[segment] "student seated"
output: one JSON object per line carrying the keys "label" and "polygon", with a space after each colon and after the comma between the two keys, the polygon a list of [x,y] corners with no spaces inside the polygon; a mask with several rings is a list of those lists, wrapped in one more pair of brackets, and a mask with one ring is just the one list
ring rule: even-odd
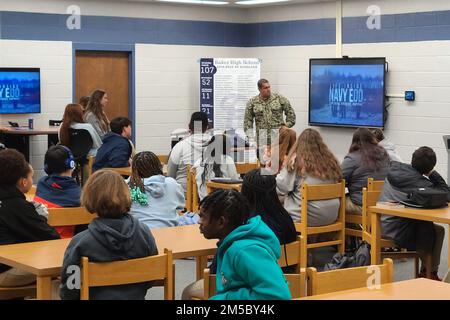
{"label": "student seated", "polygon": [[387,174],[390,160],[386,151],[382,146],[378,145],[378,142],[370,131],[365,128],[358,128],[354,133],[349,152],[345,157],[341,165],[343,174],[349,193],[346,199],[346,213],[353,214],[357,214],[361,215],[362,209],[362,189],[367,186],[369,176],[375,180],[384,180]]}
{"label": "student seated", "polygon": [[[44,170],[48,175],[41,178],[38,183],[34,200],[45,205],[49,208],[76,207],[80,207],[80,200],[81,188],[72,176],[75,166],[74,158],[70,149],[62,145],[49,147],[45,155],[44,162]],[[75,226],[66,226],[62,227],[55,227],[62,238],[70,238],[74,236]]]}
{"label": "student seated", "polygon": [[102,168],[114,168],[127,167],[130,165],[129,160],[132,153],[132,146],[129,139],[131,139],[132,133],[131,122],[128,118],[122,117],[117,117],[110,122],[111,132],[106,134],[103,139],[103,143],[97,153],[93,167],[93,172]]}
{"label": "student seated", "polygon": [[204,198],[200,204],[200,230],[206,239],[219,239],[216,257],[217,264],[216,275],[216,285],[217,293],[209,299],[216,300],[268,300],[291,299],[290,292],[282,271],[278,263],[278,259],[281,254],[280,244],[276,236],[270,228],[264,223],[259,215],[250,218],[250,208],[244,196],[235,190],[223,190],[219,189]]}
{"label": "student seated", "polygon": [[69,131],[70,128],[79,130],[80,129],[87,130],[92,138],[93,144],[91,149],[88,154],[88,156],[94,156],[95,158],[98,149],[102,144],[102,140],[98,134],[90,123],[85,123],[83,116],[83,110],[80,104],[68,104],[65,109],[63,117],[63,122],[59,128],[58,137],[61,144],[67,146],[71,146],[70,136]]}
{"label": "student seated", "polygon": [[[286,160],[286,165],[277,176],[277,193],[282,196],[285,196],[284,206],[289,213],[294,222],[301,220],[301,189],[304,182],[309,185],[330,184],[338,183],[342,178],[342,173],[337,159],[323,141],[319,132],[313,129],[305,129],[299,136],[295,144]],[[337,220],[339,211],[340,203],[339,199],[308,201],[308,226],[314,227],[328,225],[333,223]]]}
{"label": "student seated", "polygon": [[197,160],[193,167],[196,171],[196,183],[200,200],[202,200],[207,194],[206,183],[210,180],[216,178],[222,178],[239,179],[239,175],[236,170],[236,166],[234,161],[230,154],[230,142],[226,135],[215,135],[210,140],[202,154],[201,158]]}
{"label": "student seated", "polygon": [[189,165],[193,166],[196,161],[201,157],[204,149],[210,140],[210,136],[205,133],[208,127],[208,118],[206,113],[202,112],[194,112],[191,117],[189,125],[189,128],[191,135],[176,144],[173,148],[169,156],[167,171],[167,176],[174,178],[183,188],[186,193],[187,167]]}
{"label": "student seated", "polygon": [[[25,194],[30,190],[33,184],[33,176],[34,172],[32,168],[26,161],[23,155],[14,149],[8,149],[0,152],[0,245],[38,241],[58,239],[59,235],[55,229],[47,224],[46,218],[37,212],[34,205],[26,200]],[[0,287],[10,287],[21,286],[33,283],[36,280],[34,275],[19,269],[0,264]]]}
{"label": "student seated", "polygon": [[287,127],[283,125],[279,129],[278,136],[272,144],[267,147],[262,158],[263,165],[265,169],[264,171],[273,174],[277,174],[283,169],[285,160],[291,149],[294,145],[296,141],[296,133],[294,130]]}
{"label": "student seated", "polygon": [[371,131],[371,132],[374,136],[378,142],[378,145],[384,148],[388,154],[391,161],[394,161],[403,162],[403,161],[401,157],[396,150],[395,147],[394,143],[389,140],[384,134],[382,130],[378,128],[374,128],[369,130]]}
{"label": "student seated", "polygon": [[266,175],[262,173],[261,169],[253,169],[244,176],[241,193],[243,194],[248,201],[250,208],[250,218],[259,215],[260,217],[275,234],[281,244],[285,244],[293,242],[297,240],[297,235],[293,221],[288,213],[279,200],[276,191],[276,179],[274,175]]}
{"label": "student seated", "polygon": [[[67,269],[72,266],[81,266],[81,257],[88,257],[91,262],[108,262],[140,258],[158,254],[155,241],[148,227],[129,214],[131,203],[130,193],[127,185],[118,173],[108,170],[100,170],[88,178],[82,193],[81,203],[90,212],[99,215],[89,225],[88,229],[74,236],[68,246],[65,253],[61,275],[60,297],[65,300],[75,300],[80,298],[80,290],[72,288],[70,283],[73,272]],[[147,290],[151,287],[151,283],[137,283],[124,285],[108,286],[89,288],[90,300],[144,300]]]}
{"label": "student seated", "polygon": [[[439,173],[433,170],[437,162],[435,153],[430,147],[421,147],[413,153],[412,157],[411,164],[407,164],[398,162],[392,162],[389,169],[379,201],[383,202],[400,201],[405,201],[409,192],[414,189],[421,188],[432,188],[446,191],[448,200],[450,201],[450,189]],[[437,224],[430,222],[403,218],[392,216],[381,216],[382,237],[393,240],[399,247],[417,251],[419,253],[422,263],[422,267],[419,277],[424,277],[426,273],[425,266],[425,261],[427,254],[431,254],[431,279],[440,280],[437,275],[445,231],[443,227]]]}
{"label": "student seated", "polygon": [[132,163],[132,172],[128,182],[131,194],[132,204],[130,213],[140,221],[145,224],[150,228],[156,228],[177,226],[179,217],[177,210],[181,210],[184,208],[185,200],[182,188],[173,178],[164,176],[162,172],[162,166],[160,161],[154,153],[147,151],[135,154]]}

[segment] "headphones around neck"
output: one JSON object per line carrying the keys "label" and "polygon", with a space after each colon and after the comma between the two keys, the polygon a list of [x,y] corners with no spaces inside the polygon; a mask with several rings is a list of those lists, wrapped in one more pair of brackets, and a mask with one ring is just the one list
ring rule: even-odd
{"label": "headphones around neck", "polygon": [[[65,161],[64,166],[65,170],[70,170],[74,169],[76,165],[75,162],[73,155],[70,149],[67,147],[63,145],[58,145],[58,147],[60,147],[64,149],[67,152],[68,156]],[[46,162],[44,165],[44,171],[47,173],[45,174],[50,174],[54,173],[50,171]]]}

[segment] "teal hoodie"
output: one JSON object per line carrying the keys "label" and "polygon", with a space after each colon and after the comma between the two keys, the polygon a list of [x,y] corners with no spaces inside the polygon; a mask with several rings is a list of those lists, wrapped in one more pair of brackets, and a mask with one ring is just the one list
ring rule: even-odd
{"label": "teal hoodie", "polygon": [[220,243],[217,253],[217,273],[216,282],[217,294],[210,299],[212,300],[284,300],[291,299],[291,295],[286,281],[278,262],[281,253],[279,241],[271,229],[262,221],[259,215],[248,220],[247,224],[240,226],[234,230]]}

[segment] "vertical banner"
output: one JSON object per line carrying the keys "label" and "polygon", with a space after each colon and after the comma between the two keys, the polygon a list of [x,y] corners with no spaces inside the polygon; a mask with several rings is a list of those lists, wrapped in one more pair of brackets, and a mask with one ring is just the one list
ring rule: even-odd
{"label": "vertical banner", "polygon": [[206,112],[215,130],[225,130],[234,129],[238,132],[243,132],[243,124],[246,104],[249,99],[258,94],[257,82],[260,78],[260,60],[256,58],[202,58],[200,62],[200,97],[201,111]]}
{"label": "vertical banner", "polygon": [[200,60],[200,110],[208,115],[208,119],[210,127],[213,128],[214,126],[214,73],[216,73],[216,69],[214,66],[214,59],[210,58],[204,58]]}

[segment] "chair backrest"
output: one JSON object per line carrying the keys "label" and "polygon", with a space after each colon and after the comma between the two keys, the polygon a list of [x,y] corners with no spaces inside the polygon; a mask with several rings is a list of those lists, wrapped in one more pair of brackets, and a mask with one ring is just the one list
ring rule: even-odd
{"label": "chair backrest", "polygon": [[84,161],[86,158],[93,145],[93,141],[91,136],[88,130],[82,129],[75,129],[69,128],[70,143],[69,147],[74,155],[75,161],[80,162]]}
{"label": "chair backrest", "polygon": [[339,215],[338,216],[337,222],[341,222],[345,221],[345,181],[344,178],[341,182],[333,184],[307,185],[306,183],[302,185],[301,194],[302,198],[301,205],[301,221],[300,225],[305,231],[307,227],[307,221],[308,201],[334,199],[338,198],[340,201]]}
{"label": "chair backrest", "polygon": [[169,155],[157,155],[158,158],[162,164],[168,164]]}
{"label": "chair backrest", "polygon": [[369,241],[370,243],[371,225],[371,218],[369,212],[369,208],[370,206],[374,206],[376,205],[381,193],[381,191],[369,191],[365,188],[363,188],[362,199],[362,213],[363,235],[363,240]]}
{"label": "chair backrest", "polygon": [[242,163],[236,162],[235,164],[237,173],[240,174],[244,174],[254,169],[256,169],[260,167],[260,166],[259,162],[247,163],[246,162]]}
{"label": "chair backrest", "polygon": [[82,279],[80,296],[81,300],[89,300],[89,287],[95,287],[122,285],[139,283],[157,280],[164,280],[164,295],[166,300],[173,300],[173,288],[174,284],[173,273],[173,260],[172,251],[165,249],[163,254],[142,258],[119,261],[98,263],[90,262],[87,257],[82,257]]}
{"label": "chair backrest", "polygon": [[48,224],[55,227],[69,226],[89,224],[98,215],[89,213],[84,207],[74,207],[72,208],[49,208]]}
{"label": "chair backrest", "polygon": [[[278,261],[280,267],[296,266],[296,270],[295,273],[285,274],[284,275],[288,283],[292,298],[298,298],[304,296],[303,290],[304,292],[305,275],[306,271],[300,268],[300,261],[302,257],[302,252],[301,254],[303,237],[298,235],[298,240],[285,245],[281,245],[281,255]],[[204,299],[207,299],[216,293],[216,274],[210,274],[210,269],[204,269]]]}
{"label": "chair backrest", "polygon": [[242,187],[242,183],[231,184],[229,183],[222,183],[210,181],[208,181],[207,183],[206,181],[207,192],[208,194],[212,192],[217,189],[234,189],[240,192]]}
{"label": "chair backrest", "polygon": [[374,179],[369,177],[367,187],[368,191],[381,191],[383,188],[384,184],[384,180],[374,180]]}
{"label": "chair backrest", "polygon": [[324,294],[333,292],[365,287],[370,285],[385,284],[393,281],[393,263],[391,259],[384,259],[382,265],[360,267],[340,269],[329,271],[319,272],[314,268],[307,268],[308,288],[308,295]]}
{"label": "chair backrest", "polygon": [[62,124],[63,120],[49,120],[49,126],[60,126]]}

